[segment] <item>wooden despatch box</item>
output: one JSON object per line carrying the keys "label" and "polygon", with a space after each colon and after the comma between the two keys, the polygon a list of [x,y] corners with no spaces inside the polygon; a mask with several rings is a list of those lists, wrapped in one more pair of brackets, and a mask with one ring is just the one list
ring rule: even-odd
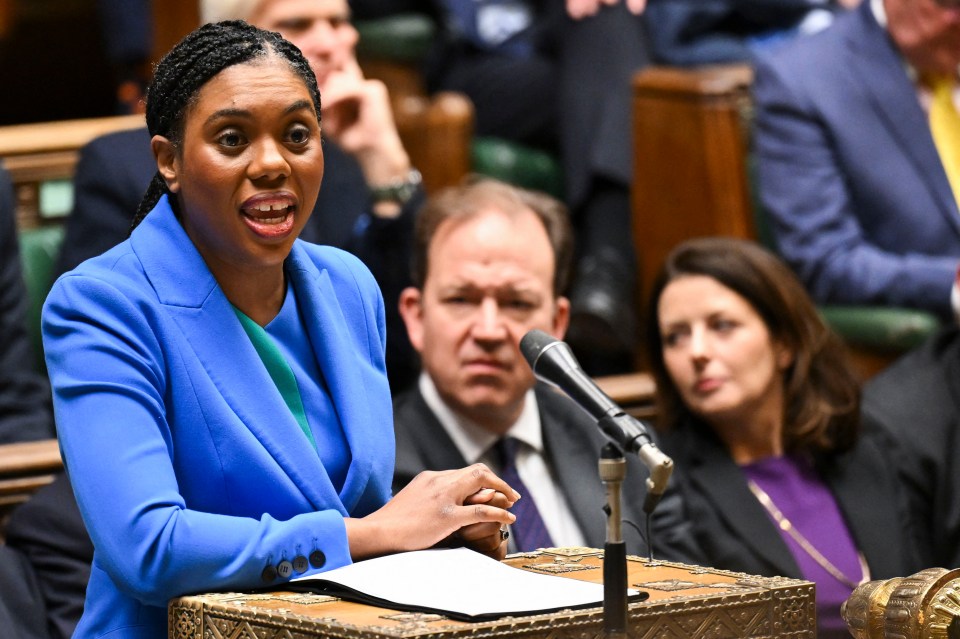
{"label": "wooden despatch box", "polygon": [[[188,596],[172,600],[169,607],[169,638],[176,639],[471,639],[521,637],[525,639],[599,639],[604,637],[602,607],[529,616],[505,617],[492,622],[464,623],[438,615],[402,612],[345,601],[327,596],[279,591],[255,594],[223,593]],[[647,601],[629,604],[630,639],[730,639],[780,637],[815,639],[814,583],[786,578],[766,578],[682,564],[648,560],[632,556],[628,558],[628,586],[649,592]],[[586,548],[563,548],[511,555],[505,561],[514,567],[602,583],[602,551]]]}

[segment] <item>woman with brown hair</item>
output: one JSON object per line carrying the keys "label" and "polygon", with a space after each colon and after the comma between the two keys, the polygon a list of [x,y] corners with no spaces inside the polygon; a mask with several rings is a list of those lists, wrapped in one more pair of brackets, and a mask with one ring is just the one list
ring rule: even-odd
{"label": "woman with brown hair", "polygon": [[673,457],[680,472],[677,479],[707,563],[715,567],[755,574],[809,579],[817,584],[817,613],[820,637],[847,636],[838,608],[855,586],[869,579],[906,575],[917,569],[891,461],[873,429],[860,423],[860,387],[839,340],[824,323],[799,281],[779,259],[753,243],[725,238],[704,238],[680,244],[668,257],[652,291],[647,330],[648,352],[658,387],[664,450]]}

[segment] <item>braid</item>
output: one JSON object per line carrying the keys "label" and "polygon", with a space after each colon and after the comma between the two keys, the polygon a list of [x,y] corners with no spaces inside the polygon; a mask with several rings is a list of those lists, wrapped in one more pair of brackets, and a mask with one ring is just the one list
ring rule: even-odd
{"label": "braid", "polygon": [[[304,82],[313,99],[314,107],[319,121],[320,97],[316,79],[311,68],[299,49],[281,37],[278,33],[261,30],[242,21],[227,21],[203,25],[185,37],[157,63],[153,79],[147,91],[146,110],[146,122],[150,137],[160,135],[170,140],[176,148],[182,143],[186,112],[204,85],[221,71],[232,66],[274,53],[287,61],[291,68]],[[165,181],[158,172],[153,178],[139,206],[131,227],[131,232],[157,203],[162,195],[170,193]],[[178,214],[175,198],[170,198],[171,205]]]}

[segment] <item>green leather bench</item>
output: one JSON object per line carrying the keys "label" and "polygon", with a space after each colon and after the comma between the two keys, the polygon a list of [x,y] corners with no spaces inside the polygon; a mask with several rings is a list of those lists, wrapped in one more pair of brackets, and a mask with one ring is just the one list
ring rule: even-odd
{"label": "green leather bench", "polygon": [[53,282],[54,267],[65,230],[61,224],[21,230],[18,235],[25,285],[29,301],[27,320],[31,344],[37,357],[37,369],[45,373],[45,365],[42,354],[42,344],[40,328],[40,317],[43,304]]}

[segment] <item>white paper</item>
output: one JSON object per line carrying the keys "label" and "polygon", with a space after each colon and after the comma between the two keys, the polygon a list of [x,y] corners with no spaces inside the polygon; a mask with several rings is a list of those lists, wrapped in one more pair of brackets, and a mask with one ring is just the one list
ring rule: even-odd
{"label": "white paper", "polygon": [[322,573],[293,579],[292,582],[330,581],[378,598],[398,604],[451,612],[472,616],[498,614],[524,613],[603,604],[603,585],[518,569],[465,548],[427,550],[395,554],[363,561]]}

